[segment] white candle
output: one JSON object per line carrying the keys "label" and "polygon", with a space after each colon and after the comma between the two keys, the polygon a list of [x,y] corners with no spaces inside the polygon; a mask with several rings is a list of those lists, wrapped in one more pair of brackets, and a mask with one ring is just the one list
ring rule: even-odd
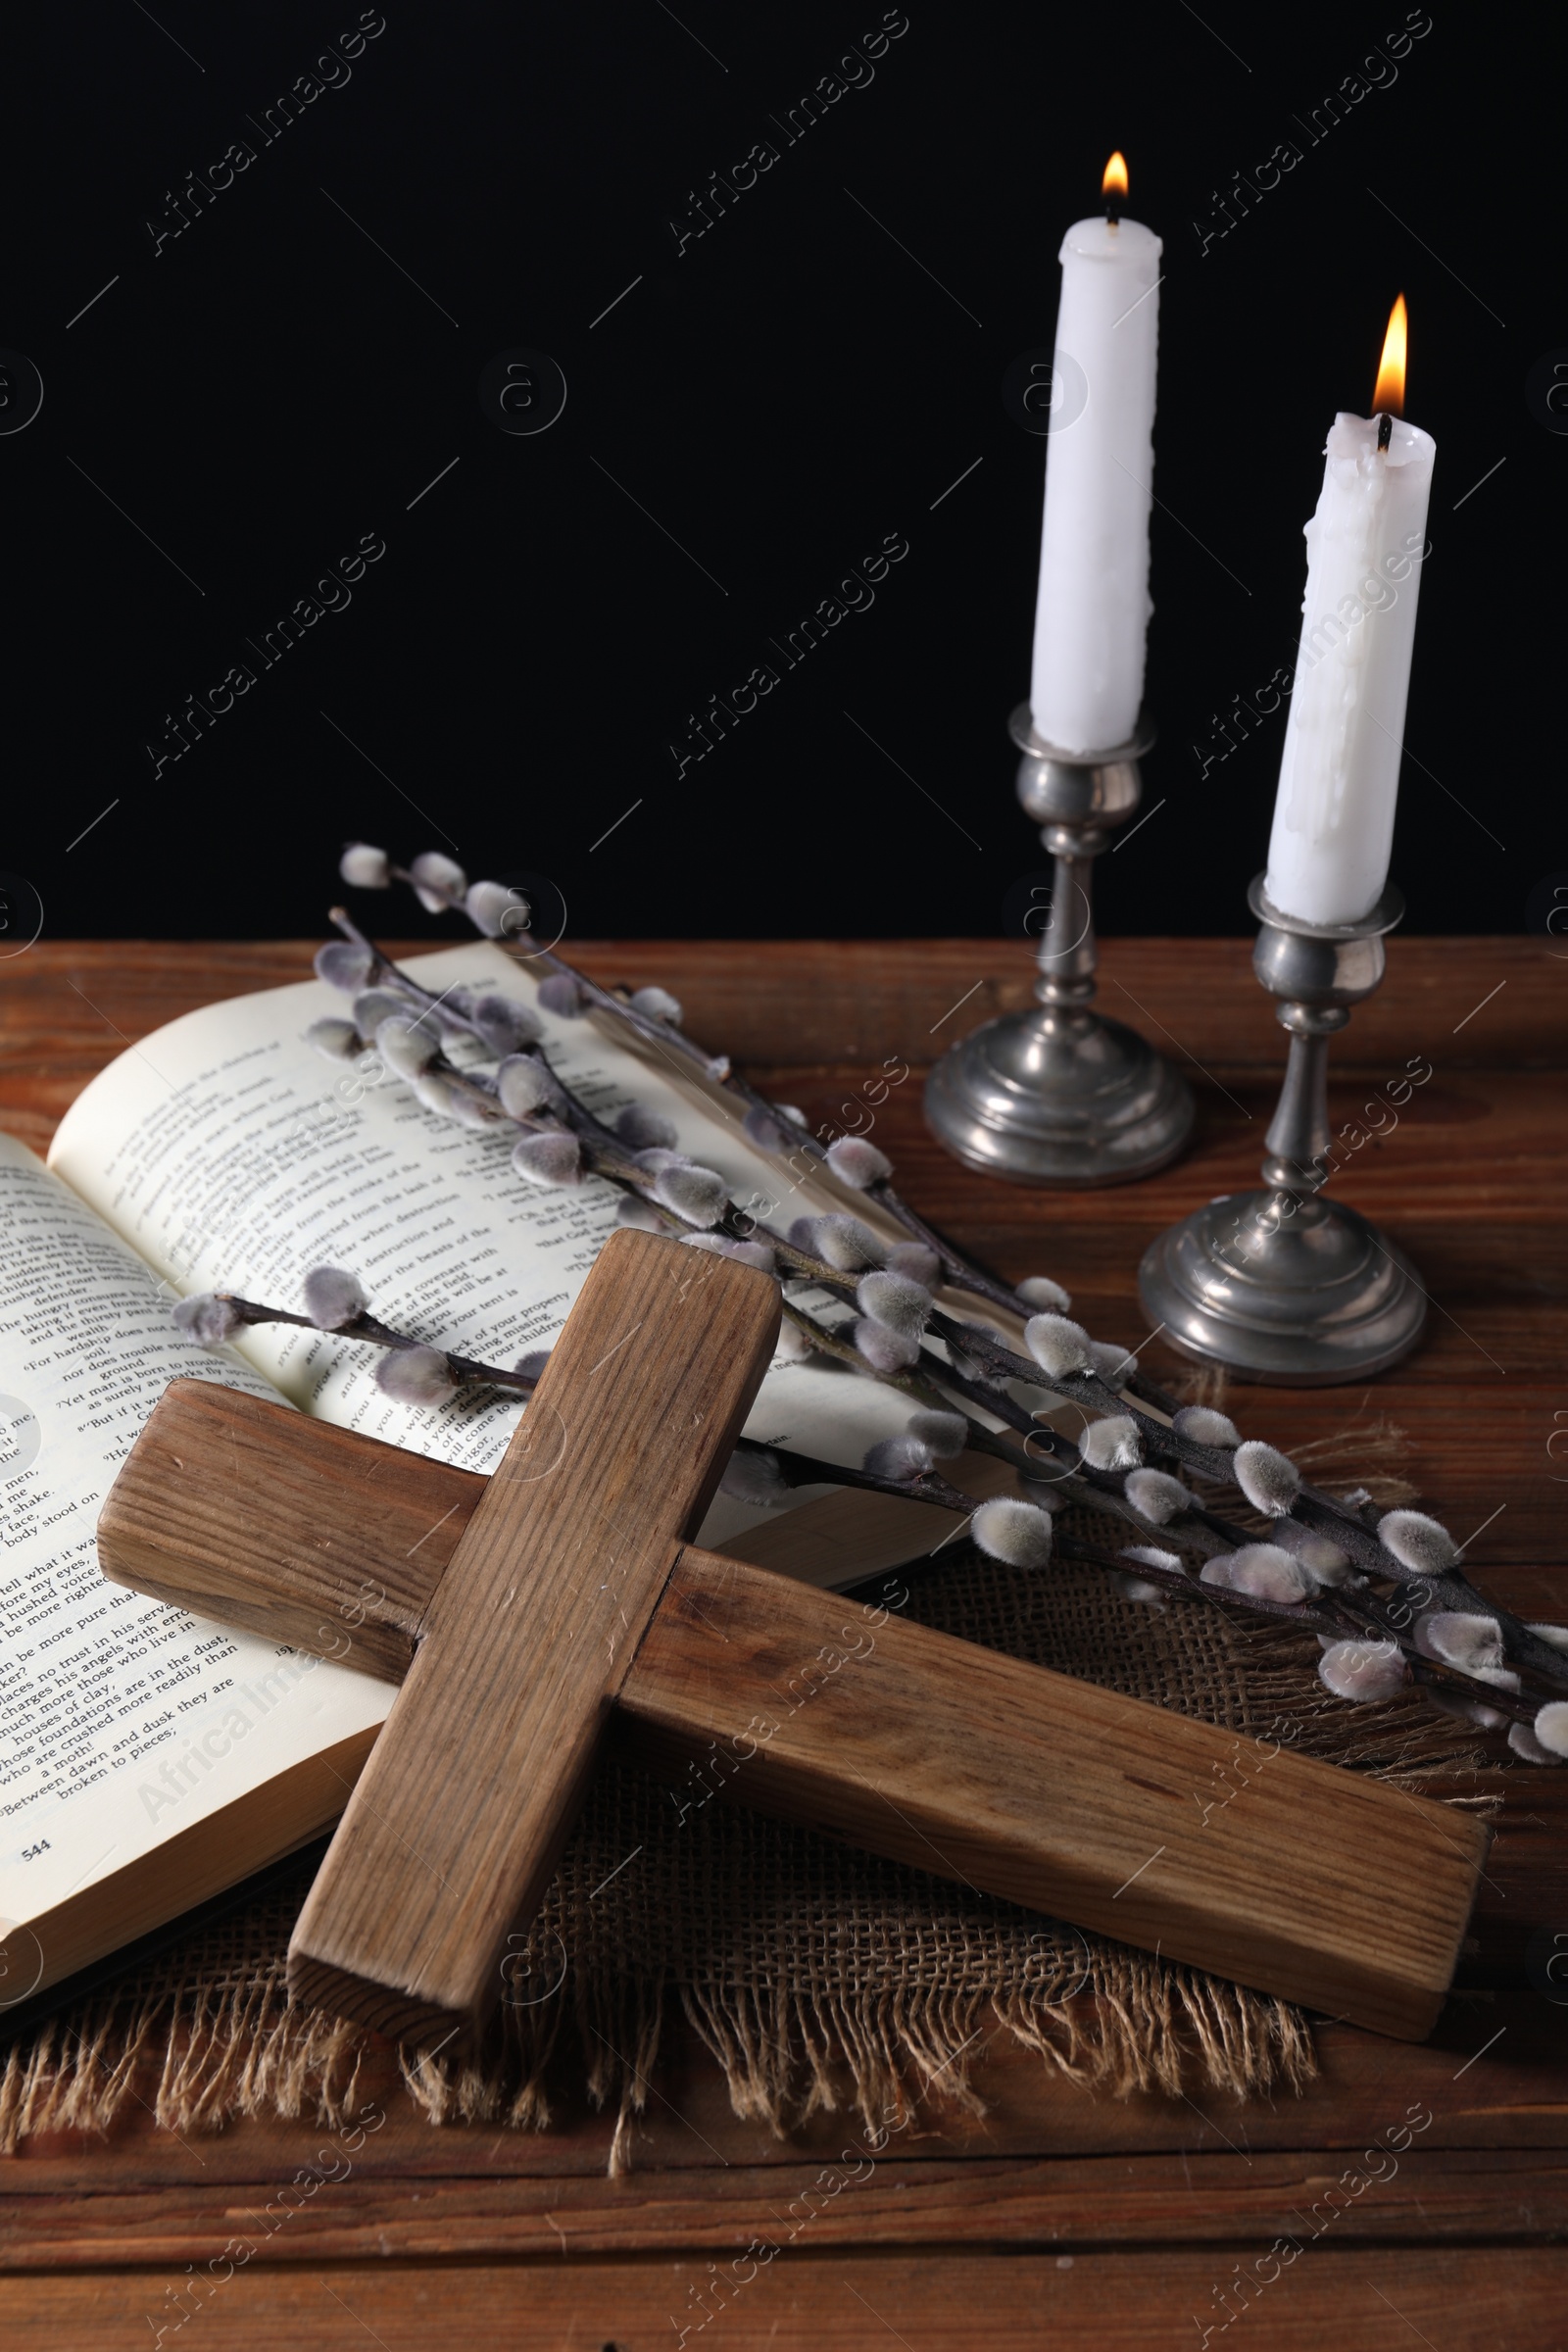
{"label": "white candle", "polygon": [[[1435,445],[1428,433],[1385,415],[1389,445],[1379,451],[1380,421],[1341,414],[1328,437],[1323,488],[1314,516],[1306,525],[1307,568],[1302,631],[1279,779],[1265,886],[1272,904],[1303,920],[1328,925],[1354,923],[1370,912],[1383,892],[1389,868]],[[1392,320],[1374,405],[1402,406],[1404,316],[1401,296]],[[1389,363],[1397,343],[1397,371]]]}
{"label": "white candle", "polygon": [[[1052,744],[1075,753],[1112,749],[1132,737],[1142,702],[1149,616],[1149,540],[1161,240],[1138,221],[1091,218],[1070,227],[1061,247],[1062,282],[1057,320],[1030,705],[1036,731]],[[1107,169],[1107,189],[1126,186],[1113,176],[1119,157]]]}

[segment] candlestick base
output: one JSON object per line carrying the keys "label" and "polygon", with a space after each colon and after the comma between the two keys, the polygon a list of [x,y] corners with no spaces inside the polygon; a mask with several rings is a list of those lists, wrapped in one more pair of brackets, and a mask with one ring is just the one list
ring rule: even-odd
{"label": "candlestick base", "polygon": [[1256,1382],[1273,1385],[1327,1386],[1369,1376],[1398,1363],[1418,1344],[1426,1322],[1427,1298],[1413,1268],[1402,1252],[1354,1209],[1319,1199],[1299,1202],[1293,1218],[1282,1220],[1275,1192],[1259,1191],[1217,1199],[1161,1236],[1147,1251],[1139,1271],[1140,1298],[1148,1317],[1182,1353],[1222,1364]]}
{"label": "candlestick base", "polygon": [[1331,1170],[1333,1139],[1327,1116],[1327,1040],[1380,982],[1386,965],[1382,938],[1402,916],[1402,901],[1393,888],[1359,924],[1310,925],[1272,906],[1256,879],[1249,901],[1262,922],[1252,960],[1258,978],[1280,1001],[1276,1016],[1292,1037],[1286,1079],[1266,1142],[1263,1190],[1215,1199],[1158,1238],[1143,1258],[1139,1280],[1142,1305],[1163,1336],[1186,1354],[1225,1365],[1259,1383],[1322,1387],[1370,1376],[1401,1360],[1423,1336],[1428,1300],[1417,1274],[1402,1252],[1355,1210],[1320,1197]]}
{"label": "candlestick base", "polygon": [[1092,862],[1106,846],[1110,830],[1133,813],[1141,798],[1140,757],[1154,741],[1147,719],[1127,743],[1104,752],[1069,756],[1036,734],[1027,705],[1012,713],[1010,731],[1022,754],[1016,792],[1056,862],[1047,928],[1040,944],[1039,1008],[1000,1016],[950,1050],[931,1072],[925,1095],[926,1123],[950,1151],[971,1167],[1026,1184],[1086,1187],[1132,1181],[1169,1163],[1186,1144],[1196,1111],[1191,1092],[1177,1072],[1134,1031],[1090,1010],[1098,959],[1091,902]]}
{"label": "candlestick base", "polygon": [[926,1120],[942,1142],[968,1165],[1021,1183],[1095,1187],[1134,1179],[1165,1165],[1179,1153],[1191,1130],[1195,1109],[1190,1092],[1172,1067],[1130,1028],[1084,1010],[1049,1005],[993,1020],[950,1052],[930,1074],[925,1099]]}

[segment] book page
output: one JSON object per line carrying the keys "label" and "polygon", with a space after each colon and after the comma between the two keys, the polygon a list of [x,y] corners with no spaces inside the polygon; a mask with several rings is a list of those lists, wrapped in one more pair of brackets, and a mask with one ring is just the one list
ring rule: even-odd
{"label": "book page", "polygon": [[[310,1022],[348,1010],[348,999],[315,980],[204,1008],[172,1023],[101,1072],[65,1117],[50,1162],[180,1295],[220,1288],[298,1312],[307,1271],[325,1262],[357,1273],[378,1317],[426,1341],[501,1365],[554,1340],[614,1216],[619,1194],[601,1179],[570,1188],[539,1188],[511,1168],[512,1132],[476,1134],[431,1113],[370,1055],[347,1072],[303,1042]],[[865,1206],[833,1185],[781,1200],[792,1180],[749,1144],[727,1103],[710,1102],[686,1057],[630,1048],[589,1019],[562,1020],[538,1008],[535,980],[498,946],[480,943],[413,959],[406,968],[426,987],[487,986],[535,1005],[548,1058],[605,1119],[633,1098],[672,1120],[683,1150],[723,1173],[737,1200],[787,1220],[807,1208]],[[268,1379],[313,1415],[475,1471],[492,1471],[518,1420],[522,1402],[493,1392],[427,1409],[390,1400],[372,1378],[379,1351],[324,1334],[279,1326],[249,1330],[236,1345]],[[774,1366],[747,1425],[749,1435],[848,1464],[907,1419],[908,1404],[890,1390],[820,1360]],[[705,1522],[701,1541],[716,1546],[765,1515],[721,1496]]]}
{"label": "book page", "polygon": [[148,1848],[227,1803],[242,1789],[380,1720],[392,1694],[366,1678],[167,1606],[103,1580],[93,1538],[99,1504],[148,1414],[172,1377],[196,1375],[270,1397],[270,1386],[234,1353],[194,1351],[171,1324],[171,1291],[19,1141],[0,1135],[0,2008],[59,1973],[13,1929],[134,1863]]}

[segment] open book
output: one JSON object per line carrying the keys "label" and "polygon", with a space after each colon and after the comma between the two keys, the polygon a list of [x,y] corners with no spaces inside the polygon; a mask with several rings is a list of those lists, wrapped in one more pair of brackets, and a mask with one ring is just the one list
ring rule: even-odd
{"label": "open book", "polygon": [[[315,1331],[252,1327],[232,1348],[205,1354],[172,1325],[178,1297],[219,1288],[297,1311],[307,1271],[321,1262],[352,1268],[383,1320],[450,1348],[503,1365],[554,1340],[614,1216],[618,1195],[598,1179],[569,1190],[539,1190],[511,1169],[508,1141],[444,1122],[375,1063],[344,1072],[303,1043],[305,1029],[344,1002],[315,980],[186,1014],[122,1054],[89,1085],[58,1129],[47,1168],[17,1141],[0,1138],[0,2011],[183,1913],[318,1834],[338,1816],[394,1694],[386,1684],[168,1607],[101,1579],[93,1538],[99,1504],[168,1381],[204,1376],[475,1472],[496,1467],[523,1406],[497,1392],[426,1409],[394,1402],[372,1379],[378,1351]],[[723,1173],[735,1198],[773,1219],[850,1206],[874,1226],[879,1213],[823,1174],[783,1172],[745,1139],[735,1101],[675,1050],[663,1054],[603,1017],[564,1022],[540,1010],[549,1057],[604,1117],[634,1097],[675,1123],[681,1149]],[[848,1584],[925,1553],[957,1532],[953,1515],[911,1501],[823,1489],[795,1491],[793,1509],[765,1514],[719,1496],[700,1541],[823,1585]],[[821,1359],[773,1366],[747,1432],[847,1465],[907,1418],[898,1395]],[[418,958],[408,968],[433,991],[466,982],[535,1002],[533,979],[498,948],[478,944]],[[974,1455],[961,1471],[969,1491],[995,1492],[999,1465]]]}

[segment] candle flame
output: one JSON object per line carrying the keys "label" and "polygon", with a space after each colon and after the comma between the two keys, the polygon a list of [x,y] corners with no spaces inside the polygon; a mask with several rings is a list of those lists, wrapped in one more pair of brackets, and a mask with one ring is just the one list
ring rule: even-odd
{"label": "candle flame", "polygon": [[1407,355],[1407,315],[1403,293],[1396,298],[1390,317],[1373,396],[1373,413],[1384,413],[1396,416],[1403,416]]}
{"label": "candle flame", "polygon": [[1104,169],[1102,179],[1102,194],[1125,197],[1129,190],[1128,172],[1126,162],[1119,150],[1112,153]]}

